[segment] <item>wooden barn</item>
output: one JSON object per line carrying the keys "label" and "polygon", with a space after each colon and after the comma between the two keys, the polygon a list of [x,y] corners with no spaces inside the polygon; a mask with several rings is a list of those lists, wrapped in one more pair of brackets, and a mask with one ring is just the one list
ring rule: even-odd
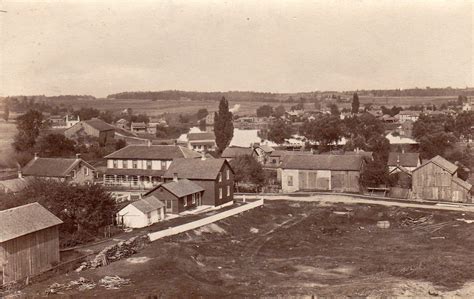
{"label": "wooden barn", "polygon": [[421,199],[456,202],[471,202],[471,197],[470,192],[472,188],[471,184],[457,177],[457,168],[459,167],[440,156],[436,156],[417,168],[412,173],[412,190],[413,198]]}
{"label": "wooden barn", "polygon": [[33,276],[50,269],[55,265],[59,263],[60,258],[59,252],[58,226],[63,222],[38,203],[32,203],[22,206],[0,211],[0,275],[2,278],[3,284],[20,280],[24,278]]}

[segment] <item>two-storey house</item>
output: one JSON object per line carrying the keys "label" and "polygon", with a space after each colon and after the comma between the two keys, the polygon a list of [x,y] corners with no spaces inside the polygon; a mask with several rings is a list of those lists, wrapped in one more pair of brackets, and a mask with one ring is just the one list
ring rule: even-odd
{"label": "two-storey house", "polygon": [[128,189],[149,189],[162,182],[162,176],[170,166],[173,160],[179,158],[191,159],[196,158],[201,158],[200,154],[182,146],[172,145],[149,145],[130,145],[123,148],[106,156],[107,162],[107,167],[103,176],[104,185],[110,187],[120,187]]}

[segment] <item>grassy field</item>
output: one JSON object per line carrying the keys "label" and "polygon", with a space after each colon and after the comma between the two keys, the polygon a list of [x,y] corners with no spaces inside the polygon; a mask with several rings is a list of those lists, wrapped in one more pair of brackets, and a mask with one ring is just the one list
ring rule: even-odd
{"label": "grassy field", "polygon": [[[64,296],[83,297],[151,297],[162,298],[227,297],[286,297],[313,296],[334,297],[353,296],[360,297],[429,296],[429,292],[447,296],[455,294],[464,297],[472,297],[474,293],[472,268],[474,264],[474,238],[473,225],[456,219],[462,218],[473,219],[472,213],[467,213],[364,205],[272,202],[264,206],[192,231],[154,242],[131,259],[125,259],[101,268],[56,277],[22,290],[28,296],[39,296],[54,282],[63,283],[83,277],[95,282],[107,275],[117,275],[131,280],[131,284],[116,290],[108,290],[98,286],[91,290],[82,291],[75,288],[66,292]],[[376,225],[379,220],[390,220],[390,228],[383,229]]]}

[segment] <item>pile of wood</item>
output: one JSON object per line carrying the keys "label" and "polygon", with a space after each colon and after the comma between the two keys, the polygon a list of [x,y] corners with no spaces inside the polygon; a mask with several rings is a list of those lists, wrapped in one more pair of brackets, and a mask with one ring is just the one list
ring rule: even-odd
{"label": "pile of wood", "polygon": [[51,284],[45,292],[46,295],[55,294],[61,294],[65,291],[70,290],[74,288],[76,288],[80,291],[88,290],[91,289],[95,288],[96,284],[93,282],[82,277],[78,278],[80,279],[70,281],[70,282],[64,284],[56,283]]}
{"label": "pile of wood", "polygon": [[427,216],[423,216],[415,219],[416,218],[407,217],[401,221],[401,226],[408,227],[423,225],[425,225],[433,223],[433,216],[431,215]]}
{"label": "pile of wood", "polygon": [[129,257],[134,254],[145,245],[150,242],[147,235],[133,237],[129,239],[107,247],[102,250],[90,261],[83,262],[80,267],[76,269],[76,272],[91,268],[94,269],[103,266],[107,265],[112,262],[125,258]]}
{"label": "pile of wood", "polygon": [[127,285],[130,283],[130,279],[125,279],[118,276],[106,276],[99,281],[99,285],[102,286],[107,289],[118,289],[123,285]]}

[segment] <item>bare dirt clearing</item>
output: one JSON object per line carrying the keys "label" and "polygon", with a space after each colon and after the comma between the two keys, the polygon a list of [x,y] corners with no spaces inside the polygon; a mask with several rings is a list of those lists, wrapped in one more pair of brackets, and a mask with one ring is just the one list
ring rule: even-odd
{"label": "bare dirt clearing", "polygon": [[[44,294],[45,289],[54,282],[65,283],[80,277],[95,282],[108,275],[117,275],[125,279],[130,279],[130,283],[114,290],[99,288],[81,291],[74,289],[64,293],[77,297],[92,296],[108,296],[131,297],[137,296],[190,297],[202,296],[209,297],[243,297],[316,295],[325,296],[427,296],[431,294],[472,296],[474,288],[468,283],[474,280],[472,269],[474,265],[474,225],[456,219],[474,219],[474,213],[413,209],[378,206],[339,204],[321,206],[317,203],[290,203],[282,201],[270,201],[263,207],[217,222],[210,226],[154,242],[133,257],[137,262],[122,260],[104,267],[79,273],[73,273],[37,284],[22,291],[29,295]],[[390,228],[385,229],[377,227],[377,221],[390,221]]]}

